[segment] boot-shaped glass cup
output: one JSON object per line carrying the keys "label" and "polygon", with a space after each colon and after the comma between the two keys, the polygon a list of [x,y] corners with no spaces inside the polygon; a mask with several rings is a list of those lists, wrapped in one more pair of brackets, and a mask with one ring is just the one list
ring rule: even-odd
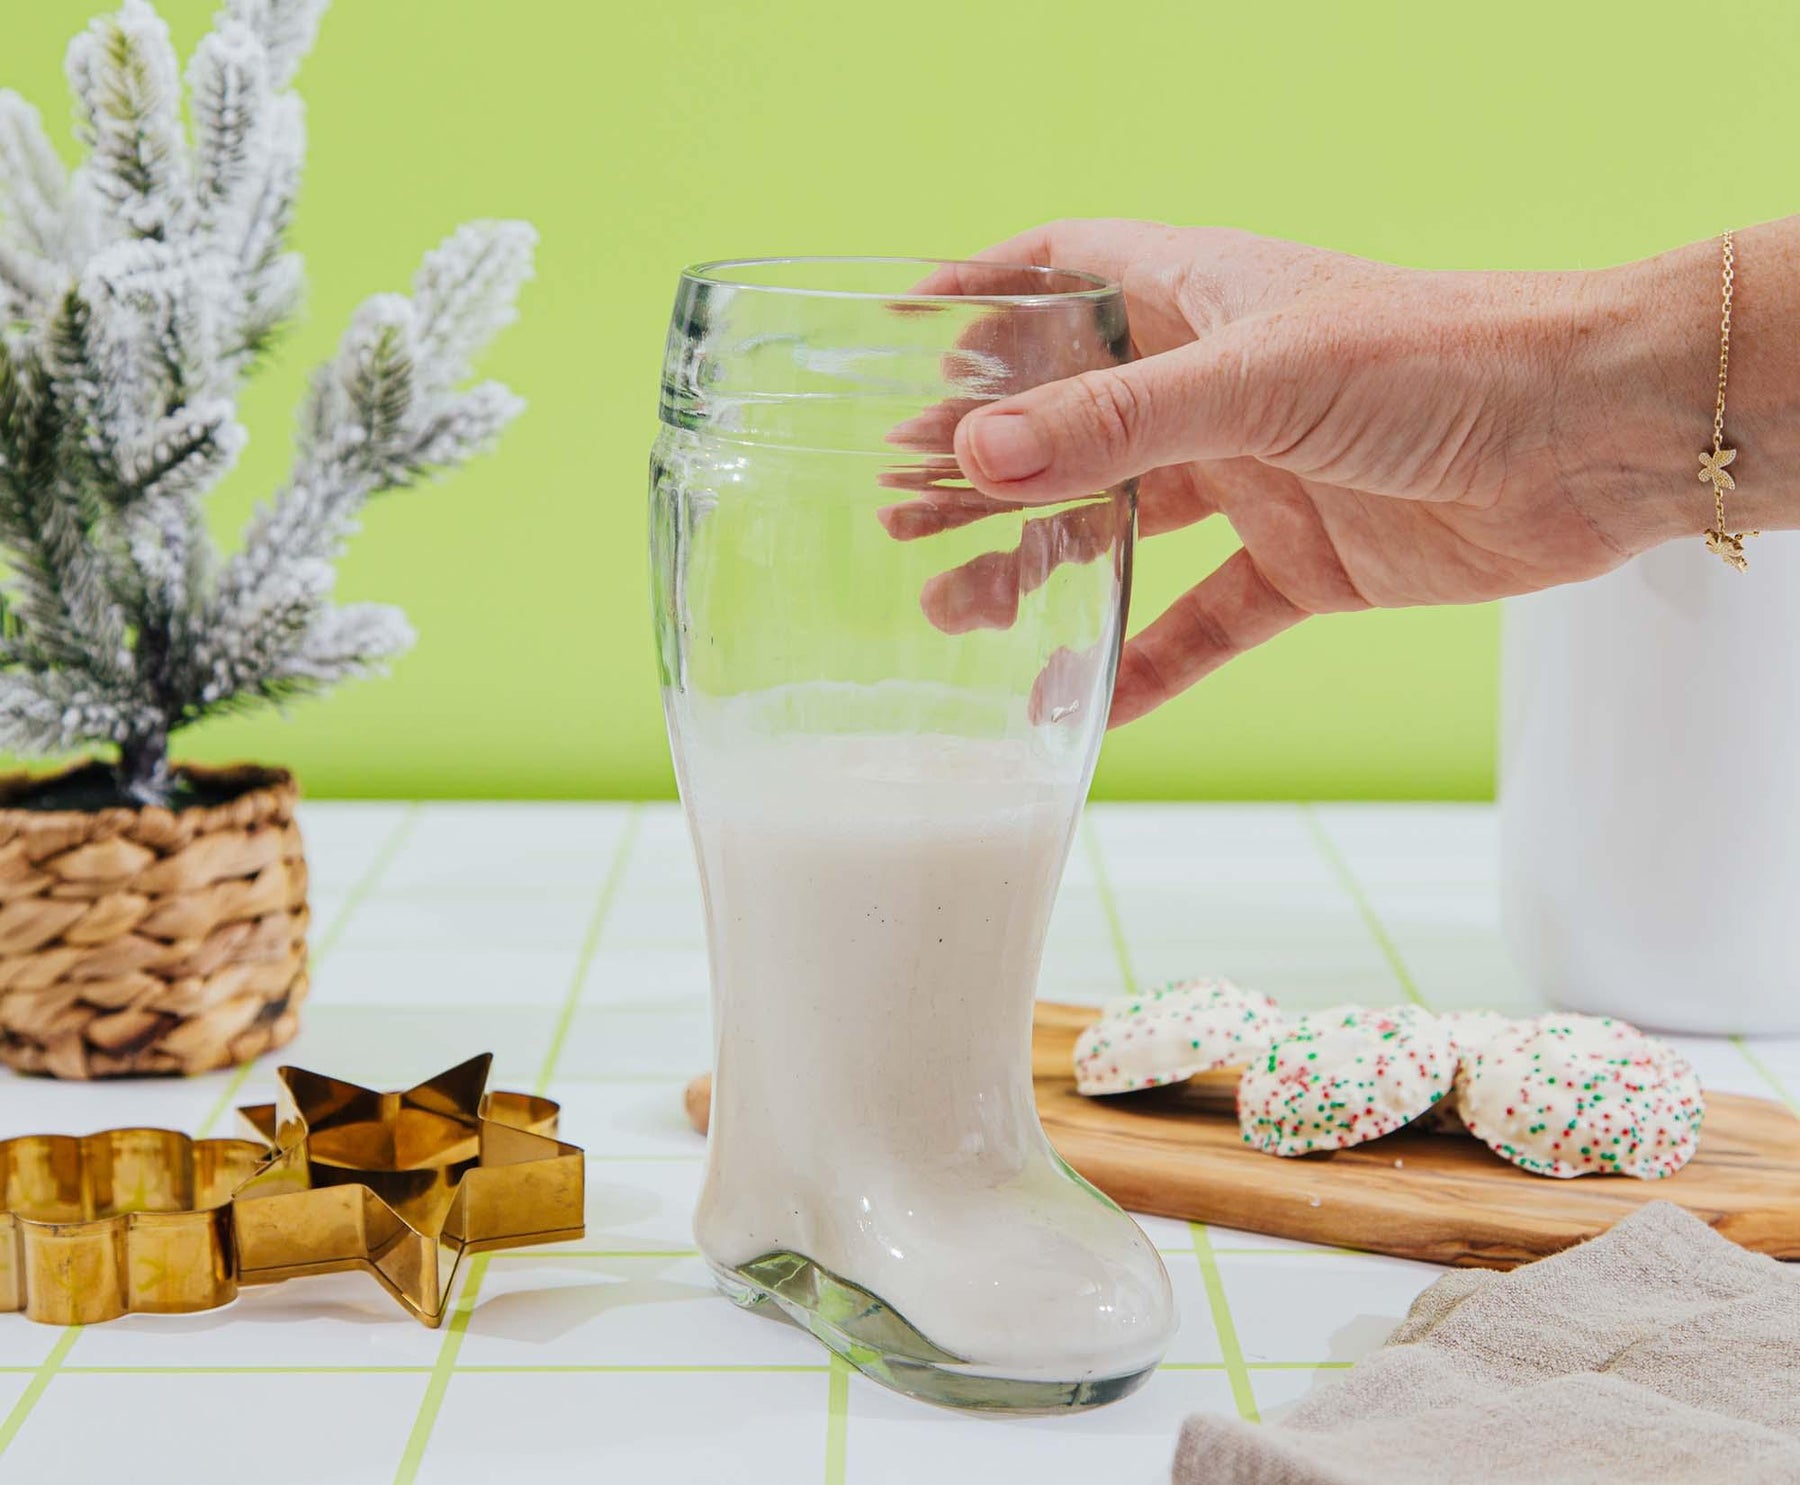
{"label": "boot-shaped glass cup", "polygon": [[1119,363],[1130,354],[1123,296],[1108,281],[1056,269],[924,260],[807,260],[716,262],[683,274],[668,341],[652,476],[652,558],[661,676],[671,742],[706,893],[716,1067],[707,1170],[695,1236],[724,1290],[741,1305],[775,1305],[877,1382],[944,1405],[1014,1411],[1063,1410],[1122,1397],[1153,1370],[1175,1326],[1170,1284],[1153,1246],[1131,1220],[1054,1155],[1034,1110],[1030,1056],[1032,1007],[1048,921],[1105,726],[1128,595],[1134,512],[1129,486],[1032,508],[982,497],[963,480],[951,452],[955,425],[972,407],[1044,382]]}

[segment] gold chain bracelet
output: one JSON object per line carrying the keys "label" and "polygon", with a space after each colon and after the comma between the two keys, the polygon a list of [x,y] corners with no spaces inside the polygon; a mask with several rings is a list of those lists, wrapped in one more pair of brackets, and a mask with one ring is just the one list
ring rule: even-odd
{"label": "gold chain bracelet", "polygon": [[1747,570],[1748,562],[1744,550],[1744,540],[1761,534],[1756,531],[1733,533],[1726,529],[1724,492],[1736,489],[1736,482],[1726,468],[1737,458],[1737,449],[1724,446],[1724,427],[1729,367],[1735,263],[1733,234],[1729,230],[1722,235],[1722,301],[1717,389],[1711,452],[1700,454],[1699,481],[1712,485],[1716,522],[1705,534],[1706,546],[1737,572]]}

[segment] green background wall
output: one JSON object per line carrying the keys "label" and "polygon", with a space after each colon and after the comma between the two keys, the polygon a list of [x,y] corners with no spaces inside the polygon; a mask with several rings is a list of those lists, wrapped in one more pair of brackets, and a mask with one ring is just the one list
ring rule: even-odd
{"label": "green background wall", "polygon": [[[648,629],[643,484],[665,317],[679,266],[709,256],[795,252],[961,254],[1050,216],[1101,213],[1237,225],[1423,266],[1599,266],[1800,207],[1800,7],[1788,0],[1505,3],[1137,0],[1124,4],[818,0],[339,0],[302,80],[314,142],[299,228],[313,278],[309,315],[247,401],[255,444],[218,505],[223,534],[279,479],[298,388],[366,292],[404,286],[419,253],[464,217],[523,215],[544,233],[539,280],[491,365],[533,403],[498,456],[440,486],[394,496],[374,509],[344,568],[344,595],[403,602],[423,637],[392,677],[277,716],[210,726],[185,741],[200,756],[255,755],[296,765],[315,795],[657,795],[670,790]],[[1483,796],[1491,789],[1497,614],[1476,610],[1365,615],[1313,622],[1220,674],[1164,713],[1109,740],[1100,785],[1111,796]],[[63,121],[62,47],[98,0],[0,0],[0,76]],[[1147,546],[1135,612],[1143,620],[1231,547],[1226,529]],[[162,0],[183,50],[202,32],[213,0]]]}

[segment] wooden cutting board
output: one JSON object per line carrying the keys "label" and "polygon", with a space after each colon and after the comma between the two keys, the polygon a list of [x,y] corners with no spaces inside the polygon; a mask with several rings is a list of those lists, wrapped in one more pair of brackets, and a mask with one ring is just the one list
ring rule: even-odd
{"label": "wooden cutting board", "polygon": [[[1506,1163],[1474,1137],[1403,1132],[1348,1150],[1283,1160],[1248,1148],[1240,1142],[1234,1110],[1236,1076],[1228,1072],[1203,1076],[1183,1085],[1102,1099],[1083,1098],[1074,1091],[1072,1053],[1078,1031],[1098,1015],[1091,1008],[1039,1003],[1035,1023],[1034,1072],[1040,1117],[1056,1149],[1074,1168],[1122,1205],[1136,1211],[1447,1264],[1509,1269],[1591,1237],[1648,1200],[1665,1199],[1685,1207],[1740,1244],[1784,1259],[1800,1259],[1800,1119],[1772,1100],[1712,1092],[1697,1155],[1679,1174],[1661,1181],[1596,1176],[1563,1181],[1529,1174]],[[688,1111],[697,1128],[704,1129],[711,1090],[703,1077],[688,1087]]]}

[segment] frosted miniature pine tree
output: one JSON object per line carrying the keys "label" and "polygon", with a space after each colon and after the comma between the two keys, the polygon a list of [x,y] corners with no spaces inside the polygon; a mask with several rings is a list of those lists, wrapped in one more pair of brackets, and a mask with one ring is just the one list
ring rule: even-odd
{"label": "frosted miniature pine tree", "polygon": [[0,748],[37,755],[105,747],[122,796],[139,803],[168,803],[176,786],[167,761],[170,733],[211,714],[308,694],[379,668],[413,640],[403,614],[389,606],[333,603],[334,563],[366,500],[486,451],[523,405],[501,384],[469,384],[475,357],[513,316],[517,291],[530,275],[535,235],[524,223],[467,224],[424,259],[409,296],[378,294],[358,309],[334,359],[316,372],[300,415],[290,476],[227,560],[215,551],[202,520],[202,500],[232,467],[246,439],[235,410],[239,386],[300,303],[302,264],[285,245],[305,154],[304,110],[291,86],[329,0],[227,0],[186,70],[192,133],[183,125],[181,73],[166,27],[147,0],[129,0],[75,38],[66,57],[85,160],[70,176],[46,138],[37,112],[13,92],[0,91],[0,545],[10,571],[0,589]]}

